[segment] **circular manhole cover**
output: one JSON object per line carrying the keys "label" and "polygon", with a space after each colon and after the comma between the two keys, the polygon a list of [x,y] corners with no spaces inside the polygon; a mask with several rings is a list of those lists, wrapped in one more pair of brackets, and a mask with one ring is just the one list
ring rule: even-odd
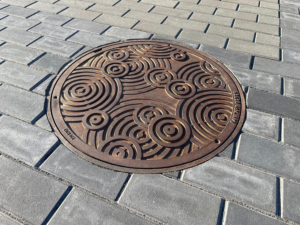
{"label": "circular manhole cover", "polygon": [[49,98],[48,117],[56,133],[63,143],[74,152],[92,163],[108,168],[126,172],[149,173],[159,173],[187,168],[204,162],[223,150],[232,142],[241,129],[245,115],[245,101],[242,90],[236,79],[230,71],[215,59],[197,50],[168,42],[158,41],[140,40],[122,42],[105,45],[88,52],[75,60],[66,68],[62,71],[53,84]]}

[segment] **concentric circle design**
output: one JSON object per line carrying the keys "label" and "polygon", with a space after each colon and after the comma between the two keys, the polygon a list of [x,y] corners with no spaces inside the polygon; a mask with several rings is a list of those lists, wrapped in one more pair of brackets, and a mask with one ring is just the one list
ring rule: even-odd
{"label": "concentric circle design", "polygon": [[211,158],[226,148],[234,139],[242,127],[245,116],[245,99],[241,88],[233,74],[225,67],[215,59],[197,50],[169,42],[141,40],[139,41],[127,41],[105,45],[94,49],[84,54],[75,60],[59,74],[53,83],[49,99],[48,118],[56,134],[67,147],[78,155],[95,164],[115,170],[140,173],[159,173],[184,169],[201,163]]}

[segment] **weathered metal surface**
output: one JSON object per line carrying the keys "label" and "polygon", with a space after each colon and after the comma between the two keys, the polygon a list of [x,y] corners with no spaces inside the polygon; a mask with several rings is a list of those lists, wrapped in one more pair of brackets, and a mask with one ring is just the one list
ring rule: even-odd
{"label": "weathered metal surface", "polygon": [[245,101],[242,90],[236,79],[230,71],[215,59],[199,51],[170,42],[141,40],[115,43],[99,47],[81,56],[64,69],[53,83],[49,100],[48,117],[57,135],[67,147],[90,162],[111,169],[128,172],[147,173],[156,173],[182,169],[196,165],[209,159],[223,150],[229,145],[239,132],[245,116]]}

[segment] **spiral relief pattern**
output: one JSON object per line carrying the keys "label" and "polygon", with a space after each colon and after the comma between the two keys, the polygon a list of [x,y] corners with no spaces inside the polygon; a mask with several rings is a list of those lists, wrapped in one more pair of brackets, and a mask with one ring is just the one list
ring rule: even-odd
{"label": "spiral relief pattern", "polygon": [[101,47],[94,50],[80,58],[59,76],[54,87],[50,98],[54,116],[55,124],[64,128],[58,128],[61,135],[80,151],[87,155],[88,159],[97,164],[98,159],[100,165],[107,163],[111,165],[124,168],[155,169],[159,170],[170,166],[179,169],[184,165],[194,162],[214,152],[216,154],[225,148],[232,132],[240,126],[244,111],[244,100],[239,86],[234,83],[235,79],[231,73],[219,63],[210,57],[196,50],[170,43],[148,40],[133,42],[122,42]]}

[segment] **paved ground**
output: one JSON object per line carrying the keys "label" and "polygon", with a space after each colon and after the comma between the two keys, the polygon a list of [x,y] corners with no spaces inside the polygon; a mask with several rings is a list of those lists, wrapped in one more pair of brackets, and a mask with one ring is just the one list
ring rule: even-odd
{"label": "paved ground", "polygon": [[[163,0],[92,0],[88,1],[60,0],[0,0],[0,59],[0,161],[0,225],[23,224],[81,224],[203,224],[207,225],[214,224],[266,224],[271,225],[300,224],[300,33],[300,1],[294,0],[259,0],[185,0],[179,1]],[[168,39],[186,44],[212,55],[228,66],[243,85],[247,101],[247,120],[237,140],[218,156],[203,164],[187,170],[160,175],[145,175],[118,173],[95,166],[76,156],[62,145],[53,133],[45,115],[45,101],[51,81],[63,66],[84,51],[106,43],[133,38]]]}

